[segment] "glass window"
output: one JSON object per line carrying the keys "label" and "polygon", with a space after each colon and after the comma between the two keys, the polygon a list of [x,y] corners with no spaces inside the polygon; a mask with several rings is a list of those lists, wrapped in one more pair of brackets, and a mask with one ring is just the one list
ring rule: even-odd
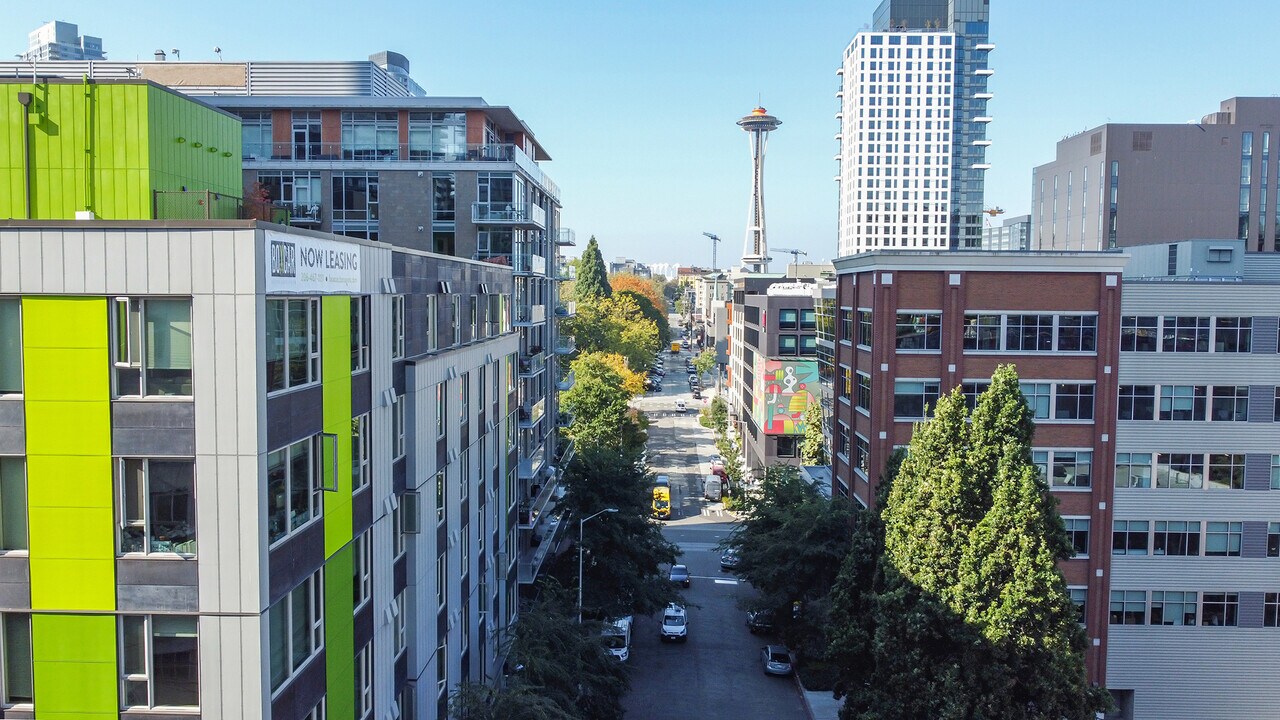
{"label": "glass window", "polygon": [[372,530],[370,529],[353,539],[353,607],[357,612],[371,597],[372,545]]}
{"label": "glass window", "polygon": [[311,658],[323,648],[323,586],[322,571],[318,571],[293,589],[269,608],[269,657],[272,690],[276,690]]}
{"label": "glass window", "polygon": [[780,309],[778,312],[778,328],[784,330],[794,330],[798,329],[798,309]]}
{"label": "glass window", "polygon": [[112,354],[116,396],[190,396],[192,391],[191,299],[187,298],[116,298],[112,320]]}
{"label": "glass window", "polygon": [[379,218],[379,178],[376,172],[334,173],[332,181],[332,219],[337,222],[352,221],[359,223],[367,223],[366,227],[376,228],[376,223]]}
{"label": "glass window", "polygon": [[266,298],[266,364],[268,392],[278,391],[320,381],[320,306],[318,298]]}
{"label": "glass window", "polygon": [[[857,344],[864,347],[870,348],[872,345],[873,331],[871,311],[865,310],[859,310],[857,313]],[[843,335],[847,338],[850,337],[851,333]]]}
{"label": "glass window", "polygon": [[319,516],[321,512],[321,493],[318,475],[322,466],[319,456],[321,444],[313,436],[273,452],[267,455],[268,511],[268,541],[273,544]]}
{"label": "glass window", "polygon": [[372,477],[371,450],[372,439],[370,427],[371,417],[368,412],[352,418],[352,488],[354,492],[370,485]]}
{"label": "glass window", "polygon": [[998,314],[966,314],[964,318],[963,345],[965,350],[976,350],[995,351],[1000,349],[1000,341],[1002,329],[1002,316]]}
{"label": "glass window", "polygon": [[900,380],[895,382],[894,391],[894,418],[923,418],[932,416],[933,409],[939,399],[939,381],[914,381]]}
{"label": "glass window", "polygon": [[3,699],[4,704],[24,704],[33,702],[33,674],[31,630],[30,615],[23,613],[0,613],[0,632],[3,644],[0,648],[0,660],[3,664],[3,674],[0,678],[4,692]]}
{"label": "glass window", "polygon": [[871,403],[871,380],[869,375],[859,372],[857,374],[856,406],[869,412]]}
{"label": "glass window", "polygon": [[1272,522],[1268,524],[1267,549],[1267,557],[1280,557],[1280,522]]}
{"label": "glass window", "polygon": [[15,298],[0,298],[0,395],[22,392],[22,347],[21,324],[21,302]]}
{"label": "glass window", "polygon": [[1161,453],[1156,456],[1156,488],[1191,489],[1203,489],[1204,477],[1204,456],[1199,454],[1175,453]]}
{"label": "glass window", "polygon": [[800,330],[816,330],[817,326],[817,319],[816,310],[812,309],[800,309]]}
{"label": "glass window", "polygon": [[1271,455],[1271,481],[1270,486],[1272,490],[1280,490],[1280,455]]}
{"label": "glass window", "polygon": [[394,598],[393,613],[393,636],[394,642],[393,657],[397,657],[407,649],[407,617],[405,591],[403,590]]}
{"label": "glass window", "polygon": [[1155,420],[1155,385],[1120,385],[1119,391],[1118,420]]}
{"label": "glass window", "polygon": [[404,500],[404,495],[396,496],[396,507],[391,513],[393,549],[393,559],[398,559],[406,553],[407,549],[405,527],[405,516],[408,505]]}
{"label": "glass window", "polygon": [[1072,546],[1075,557],[1087,557],[1089,553],[1089,540],[1090,518],[1063,518],[1064,525]]}
{"label": "glass window", "polygon": [[372,699],[373,693],[373,664],[372,639],[361,648],[356,657],[354,678],[355,686],[355,716],[357,720],[363,720],[372,717],[373,703]]}
{"label": "glass window", "polygon": [[939,350],[941,338],[941,313],[897,313],[896,325],[895,348],[901,350]]}
{"label": "glass window", "polygon": [[350,305],[351,345],[352,362],[351,367],[353,373],[369,369],[370,360],[369,353],[370,342],[369,337],[370,328],[369,323],[369,305],[370,301],[368,296],[356,296],[351,298]]}
{"label": "glass window", "polygon": [[436,423],[437,439],[446,437],[446,403],[445,384],[441,383],[436,386]]}
{"label": "glass window", "polygon": [[243,111],[239,113],[242,124],[242,158],[248,160],[270,159],[273,155],[272,113],[259,111]]}
{"label": "glass window", "polygon": [[1093,420],[1094,392],[1094,384],[1057,384],[1055,390],[1055,406],[1054,419],[1085,420]]}
{"label": "glass window", "polygon": [[1196,521],[1155,521],[1152,549],[1152,555],[1183,556],[1200,556],[1200,523]]}
{"label": "glass window", "polygon": [[1167,352],[1209,352],[1210,344],[1210,317],[1173,316],[1165,316],[1163,320],[1162,351]]}
{"label": "glass window", "polygon": [[1159,347],[1159,318],[1155,316],[1121,316],[1121,351],[1140,352],[1156,352]]}
{"label": "glass window", "polygon": [[1086,488],[1090,487],[1092,451],[1069,451],[1055,450],[1053,454],[1051,485],[1056,488]]}
{"label": "glass window", "polygon": [[364,111],[343,111],[341,115],[341,136],[343,160],[393,160],[398,159],[399,128],[397,111],[374,112]]}
{"label": "glass window", "polygon": [[1209,454],[1208,483],[1207,488],[1212,489],[1244,489],[1245,455],[1241,454]]}
{"label": "glass window", "polygon": [[14,457],[0,457],[0,552],[9,551],[23,551],[28,549],[28,512],[27,489],[24,458]]}
{"label": "glass window", "polygon": [[1109,624],[1142,625],[1146,623],[1146,595],[1144,591],[1112,590],[1110,594]]}
{"label": "glass window", "polygon": [[1280,593],[1272,592],[1264,594],[1264,627],[1280,627]]}
{"label": "glass window", "polygon": [[1161,393],[1159,419],[1169,421],[1202,421],[1206,419],[1208,386],[1172,385],[1161,385]]}
{"label": "glass window", "polygon": [[1086,587],[1069,587],[1068,589],[1071,602],[1076,607],[1078,615],[1077,620],[1080,624],[1085,624],[1087,615],[1087,597],[1088,591]]}
{"label": "glass window", "polygon": [[1052,388],[1051,383],[1020,382],[1020,388],[1035,419],[1046,419],[1050,417],[1050,407]]}
{"label": "glass window", "polygon": [[124,616],[120,618],[120,634],[121,707],[126,708],[199,707],[199,673],[197,617],[188,616],[149,615],[145,616]]}
{"label": "glass window", "polygon": [[405,355],[405,295],[393,295],[391,304],[392,312],[392,359],[402,359]]}
{"label": "glass window", "polygon": [[1227,421],[1246,422],[1248,417],[1249,386],[1212,386],[1211,417],[1212,421]]}
{"label": "glass window", "polygon": [[1242,522],[1207,522],[1205,536],[1205,556],[1241,556]]}
{"label": "glass window", "polygon": [[1207,626],[1238,626],[1238,593],[1218,593],[1204,592],[1200,625]]}
{"label": "glass window", "polygon": [[778,338],[778,354],[786,356],[794,356],[798,354],[798,338],[794,335],[780,335]]}
{"label": "glass window", "polygon": [[1012,352],[1052,351],[1053,347],[1054,332],[1053,325],[1054,315],[1011,314],[1006,316],[1005,349]]}
{"label": "glass window", "polygon": [[1150,488],[1152,476],[1152,453],[1116,453],[1116,462],[1115,487],[1120,488]]}
{"label": "glass window", "polygon": [[1157,625],[1192,626],[1196,625],[1197,605],[1197,593],[1193,591],[1153,591],[1151,595],[1150,618],[1150,624]]}
{"label": "glass window", "polygon": [[1064,315],[1058,317],[1057,342],[1057,350],[1061,352],[1094,352],[1096,348],[1097,315]]}
{"label": "glass window", "polygon": [[1117,520],[1113,521],[1113,555],[1135,555],[1144,556],[1148,554],[1148,535],[1149,525],[1148,521]]}
{"label": "glass window", "polygon": [[1247,353],[1251,351],[1252,317],[1216,317],[1215,322],[1215,329],[1214,352]]}
{"label": "glass window", "polygon": [[809,335],[801,335],[799,353],[802,356],[814,356],[818,354],[817,336]]}
{"label": "glass window", "polygon": [[171,553],[191,555],[196,554],[196,516],[194,486],[194,461],[120,458],[117,462],[119,500],[117,504],[120,533],[119,552],[128,554]]}
{"label": "glass window", "polygon": [[406,424],[407,402],[404,395],[398,395],[395,399],[392,410],[392,419],[393,461],[406,457]]}
{"label": "glass window", "polygon": [[446,485],[446,481],[445,472],[442,470],[437,473],[435,479],[436,512],[437,526],[445,521]]}
{"label": "glass window", "polygon": [[408,123],[409,159],[422,161],[433,160],[457,161],[467,158],[466,123],[466,115],[462,112],[410,112]]}

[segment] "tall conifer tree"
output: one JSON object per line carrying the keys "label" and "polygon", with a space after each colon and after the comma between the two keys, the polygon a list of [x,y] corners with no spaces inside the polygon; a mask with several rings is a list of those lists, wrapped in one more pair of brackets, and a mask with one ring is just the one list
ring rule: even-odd
{"label": "tall conifer tree", "polygon": [[575,298],[580,302],[588,302],[612,296],[612,289],[608,281],[607,271],[595,237],[591,236],[578,264],[575,288]]}

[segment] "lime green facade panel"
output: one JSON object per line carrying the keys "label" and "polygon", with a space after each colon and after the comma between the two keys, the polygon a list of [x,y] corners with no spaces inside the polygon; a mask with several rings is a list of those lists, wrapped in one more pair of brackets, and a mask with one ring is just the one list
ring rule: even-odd
{"label": "lime green facade panel", "polygon": [[47,718],[84,720],[118,717],[118,679],[116,641],[116,617],[108,615],[56,615],[35,613],[32,617],[32,648],[35,695],[35,717],[43,719]]}
{"label": "lime green facade panel", "polygon": [[354,559],[352,546],[348,545],[328,559],[325,566],[325,597],[326,693],[329,717],[342,718],[355,717],[355,702],[354,685],[355,677],[354,618],[354,602],[351,583]]}
{"label": "lime green facade panel", "polygon": [[[338,296],[325,296],[321,299],[322,345],[321,349],[323,414],[324,432],[337,435],[337,491],[324,493],[325,552],[328,557],[349,544],[352,538],[352,411],[350,296]],[[326,482],[334,476],[330,443],[325,443],[325,464]]]}
{"label": "lime green facade panel", "polygon": [[[26,218],[25,188],[30,187],[32,217],[36,219],[71,219],[77,211],[92,210],[101,219],[153,219],[153,190],[207,190],[241,196],[240,125],[238,119],[149,83],[48,82],[0,84],[0,218]],[[32,93],[33,100],[27,113],[18,101],[18,92]],[[27,129],[30,165],[24,178],[24,123]]]}
{"label": "lime green facade panel", "polygon": [[38,610],[115,610],[115,535],[111,446],[109,359],[107,344],[107,299],[47,296],[22,298],[25,425],[27,444],[29,539],[32,608]]}

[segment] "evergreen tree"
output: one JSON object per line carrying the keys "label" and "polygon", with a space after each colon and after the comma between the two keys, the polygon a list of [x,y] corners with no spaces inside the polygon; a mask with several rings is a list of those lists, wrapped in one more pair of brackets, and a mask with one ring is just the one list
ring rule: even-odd
{"label": "evergreen tree", "polygon": [[586,303],[612,296],[612,290],[607,277],[607,269],[600,252],[596,238],[592,236],[584,250],[578,264],[575,288],[575,299],[581,302]]}
{"label": "evergreen tree", "polygon": [[827,441],[822,428],[822,408],[820,402],[813,402],[807,406],[803,416],[805,428],[799,448],[802,463],[806,465],[826,465],[828,461]]}

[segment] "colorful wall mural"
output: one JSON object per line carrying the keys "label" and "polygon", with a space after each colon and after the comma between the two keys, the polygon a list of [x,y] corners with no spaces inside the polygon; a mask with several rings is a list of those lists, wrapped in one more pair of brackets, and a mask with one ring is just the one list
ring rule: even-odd
{"label": "colorful wall mural", "polygon": [[754,419],[758,427],[767,435],[798,435],[804,432],[803,415],[809,404],[818,402],[820,390],[817,362],[812,360],[773,360],[757,357],[754,370]]}

